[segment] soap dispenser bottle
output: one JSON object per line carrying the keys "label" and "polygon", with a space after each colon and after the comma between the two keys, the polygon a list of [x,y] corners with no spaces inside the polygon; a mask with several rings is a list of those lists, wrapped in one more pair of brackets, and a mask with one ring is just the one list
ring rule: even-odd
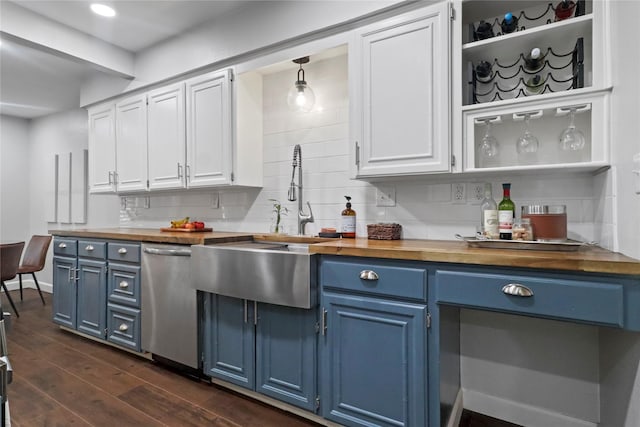
{"label": "soap dispenser bottle", "polygon": [[341,213],[341,234],[343,238],[356,238],[356,213],[351,207],[351,196],[345,196],[346,200],[347,200],[346,207]]}

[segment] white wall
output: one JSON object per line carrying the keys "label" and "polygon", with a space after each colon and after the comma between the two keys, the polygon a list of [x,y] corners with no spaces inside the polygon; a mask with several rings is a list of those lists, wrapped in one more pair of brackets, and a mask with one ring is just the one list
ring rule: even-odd
{"label": "white wall", "polygon": [[[34,234],[47,234],[48,230],[93,227],[118,226],[119,197],[109,195],[89,196],[87,207],[89,221],[85,224],[63,224],[47,222],[48,184],[54,179],[51,166],[55,154],[77,152],[87,148],[87,114],[85,110],[78,109],[28,121],[18,119],[2,117],[2,206],[0,211],[3,219],[3,242],[5,233],[18,233],[26,242]],[[5,123],[19,123],[24,129],[25,138],[20,141],[19,145],[11,145],[12,150],[5,150],[6,144],[12,144],[12,140],[5,137]],[[49,290],[52,280],[52,249],[50,248],[44,270],[38,274],[38,280],[44,289]],[[25,284],[29,284],[32,279],[24,277]],[[5,197],[12,198],[10,202],[4,203]],[[4,224],[5,218],[10,221],[5,228]],[[22,189],[18,195],[14,189]],[[5,180],[5,173],[9,174]]]}
{"label": "white wall", "polygon": [[0,120],[0,242],[5,243],[20,241],[28,242],[30,235],[30,224],[29,220],[30,204],[30,186],[32,165],[29,150],[29,124],[27,120],[1,115]]}

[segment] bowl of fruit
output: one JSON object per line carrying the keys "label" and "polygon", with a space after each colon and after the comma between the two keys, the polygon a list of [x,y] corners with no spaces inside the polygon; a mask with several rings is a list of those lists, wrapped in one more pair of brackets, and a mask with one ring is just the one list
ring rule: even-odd
{"label": "bowl of fruit", "polygon": [[212,231],[212,228],[206,227],[204,222],[200,221],[191,221],[189,216],[184,218],[170,221],[170,227],[165,227],[161,228],[161,231],[176,232],[207,232]]}

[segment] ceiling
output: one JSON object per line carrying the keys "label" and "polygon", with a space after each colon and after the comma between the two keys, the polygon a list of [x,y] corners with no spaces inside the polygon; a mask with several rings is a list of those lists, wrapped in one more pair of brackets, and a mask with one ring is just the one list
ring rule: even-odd
{"label": "ceiling", "polygon": [[[254,1],[182,0],[117,0],[103,1],[116,9],[117,17],[109,19],[95,15],[88,9],[93,0],[10,0],[0,0],[0,12],[3,3],[11,3],[49,19],[63,26],[67,26],[105,41],[120,48],[135,53],[204,23],[213,21],[250,5]],[[98,72],[87,64],[56,56],[46,49],[8,37],[3,37],[0,49],[0,113],[28,119],[79,107],[80,87],[83,80]]]}

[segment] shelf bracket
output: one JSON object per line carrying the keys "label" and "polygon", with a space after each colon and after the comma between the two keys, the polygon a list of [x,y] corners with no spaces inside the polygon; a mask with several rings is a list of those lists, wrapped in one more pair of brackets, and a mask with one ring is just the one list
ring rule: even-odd
{"label": "shelf bracket", "polygon": [[534,110],[536,111],[532,111],[517,113],[513,113],[513,121],[524,121],[527,116],[531,119],[535,119],[539,118],[543,116],[543,110]]}

